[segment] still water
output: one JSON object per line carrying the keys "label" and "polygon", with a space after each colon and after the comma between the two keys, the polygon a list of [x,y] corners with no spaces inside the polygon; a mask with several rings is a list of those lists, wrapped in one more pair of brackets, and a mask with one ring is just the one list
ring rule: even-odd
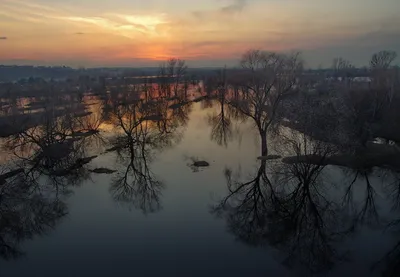
{"label": "still water", "polygon": [[[388,258],[387,253],[397,245],[398,235],[385,227],[400,214],[393,210],[394,192],[388,185],[397,185],[395,175],[373,172],[357,174],[338,167],[328,166],[323,169],[321,190],[312,190],[304,204],[294,205],[298,215],[291,215],[289,205],[277,210],[277,202],[284,189],[278,191],[273,195],[264,184],[267,177],[273,182],[280,178],[266,170],[273,161],[262,162],[256,158],[261,154],[259,134],[250,120],[231,118],[229,134],[221,135],[215,123],[221,110],[220,103],[206,105],[203,101],[192,104],[184,119],[178,120],[167,137],[160,137],[156,134],[149,135],[133,148],[116,151],[106,151],[115,131],[109,124],[102,124],[100,134],[86,138],[85,156],[96,155],[78,176],[68,178],[56,189],[48,177],[39,177],[40,183],[53,187],[40,193],[40,198],[30,199],[28,204],[15,207],[3,206],[2,211],[9,209],[20,212],[18,226],[26,224],[23,228],[9,228],[6,221],[1,222],[2,243],[17,248],[20,253],[11,259],[3,245],[0,262],[0,276],[216,276],[308,276],[312,274],[323,276],[380,276],[391,262],[398,263],[398,256]],[[117,171],[111,174],[99,174],[88,171],[96,168],[105,168]],[[194,160],[206,160],[210,167],[198,168],[192,166]],[[50,211],[43,215],[42,209],[57,209],[57,217]],[[241,191],[234,188],[247,183]],[[352,199],[344,202],[344,196],[350,197],[351,192]],[[225,199],[227,204],[221,210],[221,204]]]}

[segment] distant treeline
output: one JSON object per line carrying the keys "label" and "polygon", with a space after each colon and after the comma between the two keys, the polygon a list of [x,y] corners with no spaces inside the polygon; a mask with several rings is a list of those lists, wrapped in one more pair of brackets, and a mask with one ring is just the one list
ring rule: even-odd
{"label": "distant treeline", "polygon": [[23,78],[27,78],[31,77],[35,78],[54,79],[59,79],[68,77],[74,75],[75,70],[69,67],[60,66],[58,67],[48,67],[40,66],[36,67],[32,66],[8,66],[0,65],[0,81],[2,82],[15,81]]}
{"label": "distant treeline", "polygon": [[[75,69],[70,67],[62,66],[47,67],[45,66],[18,66],[14,65],[12,66],[0,65],[0,82],[11,82],[23,79],[35,78],[52,79],[61,79],[76,78],[82,75],[111,77],[120,76],[157,76],[159,73],[159,67],[128,68],[85,68]],[[193,68],[187,70],[187,74],[194,76],[208,76],[214,74],[213,71],[217,68]]]}
{"label": "distant treeline", "polygon": [[[36,78],[42,78],[46,80],[55,79],[61,79],[76,78],[82,75],[111,77],[122,76],[159,76],[160,67],[124,68],[85,68],[75,69],[70,67],[62,66],[47,67],[45,66],[10,66],[0,65],[0,82],[11,82],[23,79]],[[186,73],[189,76],[198,78],[202,78],[211,76],[216,72],[214,71],[222,68],[202,67],[204,68],[187,68]],[[371,76],[368,67],[358,68],[355,67],[347,70],[348,77],[355,76],[361,77],[362,76],[366,77]],[[313,69],[305,70],[305,74],[320,74],[329,77],[335,77],[337,71],[332,68],[326,69]],[[235,68],[231,68],[231,70],[235,70]]]}

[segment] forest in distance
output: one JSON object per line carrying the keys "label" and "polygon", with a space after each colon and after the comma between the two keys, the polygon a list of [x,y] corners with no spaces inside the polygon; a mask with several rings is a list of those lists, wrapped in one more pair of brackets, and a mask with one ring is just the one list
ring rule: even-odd
{"label": "forest in distance", "polygon": [[[155,75],[136,78],[125,74],[114,76],[84,74],[63,80],[29,78],[21,81],[0,83],[0,144],[1,148],[0,181],[0,259],[8,260],[17,259],[24,255],[23,243],[56,229],[60,220],[68,214],[68,200],[74,188],[85,182],[94,174],[112,175],[108,191],[113,200],[145,214],[158,213],[163,207],[163,192],[169,186],[151,170],[159,152],[176,147],[181,141],[194,109],[207,110],[207,123],[210,129],[209,138],[217,145],[227,148],[241,132],[241,125],[251,126],[257,138],[259,152],[255,171],[247,175],[227,166],[223,171],[226,193],[210,204],[209,213],[225,221],[229,233],[247,245],[269,245],[281,253],[281,263],[286,267],[299,272],[324,274],[339,264],[349,263],[348,253],[341,243],[367,226],[393,232],[398,242],[367,267],[374,274],[397,277],[400,272],[400,238],[395,231],[400,230],[400,77],[400,70],[395,64],[397,54],[389,50],[373,54],[367,68],[359,69],[343,58],[335,59],[330,70],[306,70],[300,53],[285,54],[258,50],[250,50],[242,55],[236,68],[226,68],[190,73],[184,60],[172,58],[161,64]],[[186,163],[194,173],[212,167],[212,161],[191,156]],[[92,165],[94,160],[113,154],[116,166],[98,167]],[[339,170],[344,180],[334,185],[325,177]],[[377,194],[383,204],[377,206]]]}

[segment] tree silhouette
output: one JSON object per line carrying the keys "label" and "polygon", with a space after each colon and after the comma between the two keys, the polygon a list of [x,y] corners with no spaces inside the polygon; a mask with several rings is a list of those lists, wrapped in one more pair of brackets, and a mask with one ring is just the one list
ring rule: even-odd
{"label": "tree silhouette", "polygon": [[280,107],[283,98],[292,93],[296,88],[297,77],[298,77],[303,68],[303,64],[298,53],[292,55],[288,55],[259,51],[261,50],[250,50],[243,55],[240,63],[242,70],[240,77],[230,82],[236,92],[234,97],[230,102],[235,108],[248,117],[253,119],[261,137],[262,145],[261,151],[263,156],[268,155],[267,142],[267,131],[276,118],[277,111]]}

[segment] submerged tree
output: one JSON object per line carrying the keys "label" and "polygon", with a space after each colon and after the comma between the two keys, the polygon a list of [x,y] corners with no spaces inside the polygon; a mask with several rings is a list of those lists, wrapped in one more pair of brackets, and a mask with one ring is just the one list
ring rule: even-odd
{"label": "submerged tree", "polygon": [[159,87],[160,91],[164,96],[171,97],[178,97],[180,92],[180,88],[181,82],[185,81],[185,77],[187,70],[187,66],[184,60],[176,58],[170,58],[165,62],[160,65],[159,72]]}
{"label": "submerged tree", "polygon": [[227,147],[228,143],[233,137],[233,126],[234,124],[233,119],[238,119],[237,113],[235,108],[227,104],[229,96],[229,89],[226,77],[227,73],[226,68],[217,74],[216,78],[214,78],[213,83],[216,95],[216,101],[219,107],[218,111],[213,113],[208,116],[208,124],[212,127],[211,134],[211,139],[215,141],[218,145],[222,145]]}

